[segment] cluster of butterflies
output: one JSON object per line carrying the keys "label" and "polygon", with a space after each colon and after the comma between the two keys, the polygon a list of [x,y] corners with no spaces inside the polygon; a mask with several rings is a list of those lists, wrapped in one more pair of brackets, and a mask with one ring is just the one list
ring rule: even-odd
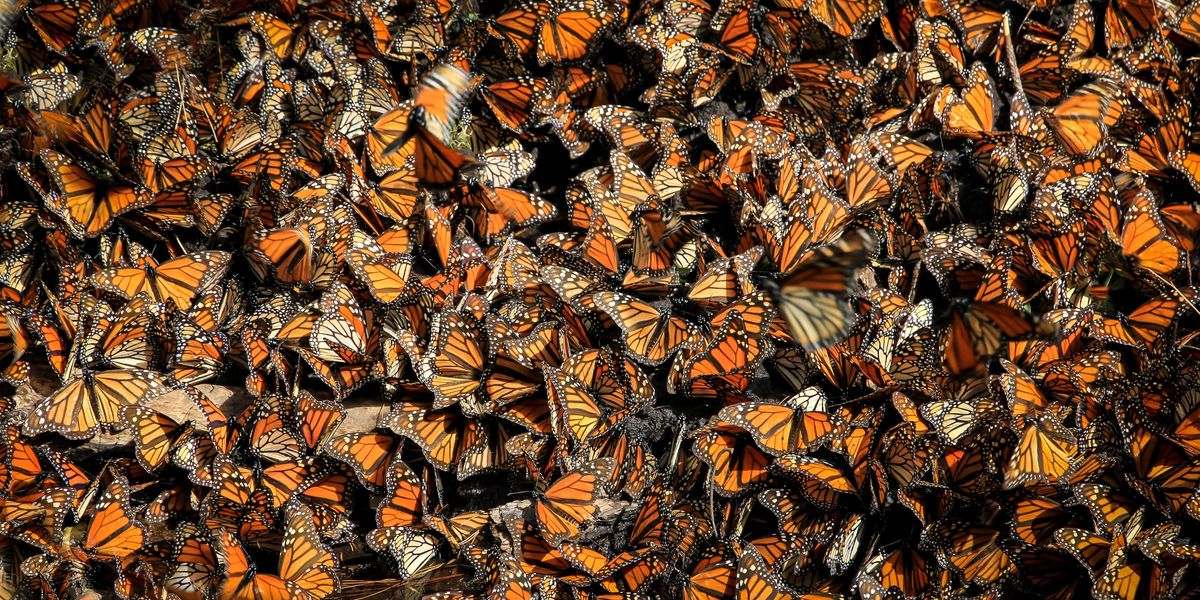
{"label": "cluster of butterflies", "polygon": [[[1196,125],[1200,4],[1135,0],[518,0],[485,3],[442,0],[65,0],[0,2],[0,161],[0,565],[13,565],[19,588],[42,598],[73,598],[86,589],[152,599],[375,597],[385,584],[447,598],[998,598],[1177,598],[1200,576],[1200,319],[1193,270],[1200,265],[1200,128]],[[380,397],[386,407],[372,431],[343,431],[347,407]],[[210,398],[211,384],[244,388],[250,405],[236,409]],[[93,452],[89,440],[120,432],[134,441],[121,451]],[[162,412],[168,393],[195,405],[196,421]],[[15,400],[50,379],[54,389],[27,406]]]}

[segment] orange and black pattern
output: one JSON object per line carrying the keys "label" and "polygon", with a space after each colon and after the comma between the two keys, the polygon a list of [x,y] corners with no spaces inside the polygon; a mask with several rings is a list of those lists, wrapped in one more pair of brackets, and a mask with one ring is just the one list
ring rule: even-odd
{"label": "orange and black pattern", "polygon": [[[0,0],[0,596],[9,582],[29,598],[221,599],[434,598],[1026,598],[1170,599],[1195,596],[1200,570],[1200,156],[1200,2],[1132,0],[264,0]],[[212,396],[212,385],[239,389],[240,404]],[[348,426],[366,406],[376,412],[370,426]]]}

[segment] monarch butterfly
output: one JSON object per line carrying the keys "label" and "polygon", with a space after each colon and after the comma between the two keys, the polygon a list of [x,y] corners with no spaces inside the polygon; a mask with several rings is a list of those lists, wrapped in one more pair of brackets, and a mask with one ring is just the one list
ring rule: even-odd
{"label": "monarch butterfly", "polygon": [[780,456],[773,464],[773,468],[801,483],[800,490],[807,500],[819,507],[830,510],[840,505],[843,497],[857,493],[858,487],[853,481],[842,474],[841,470],[824,461],[794,454]]}
{"label": "monarch butterfly", "polygon": [[414,293],[414,285],[410,285],[409,281],[413,261],[411,255],[387,252],[379,243],[360,232],[355,232],[355,238],[351,248],[346,257],[346,261],[356,276],[367,285],[372,295],[381,302],[392,302],[406,299]]}
{"label": "monarch butterfly", "polygon": [[270,269],[271,277],[283,283],[294,283],[307,284],[313,282],[314,274],[318,267],[312,240],[307,230],[300,228],[281,228],[268,231],[255,231],[248,247],[250,256],[254,259]]}
{"label": "monarch butterfly", "polygon": [[677,264],[686,265],[694,251],[690,246],[693,242],[697,232],[692,225],[670,212],[662,210],[653,204],[642,211],[632,233],[633,241],[632,263],[634,275],[649,276],[668,276],[677,269]]}
{"label": "monarch butterfly", "polygon": [[431,185],[449,185],[458,173],[476,164],[474,159],[460,152],[437,138],[420,124],[411,126],[407,137],[401,137],[403,146],[412,141],[412,153],[415,157],[414,172],[418,181]]}
{"label": "monarch butterfly", "polygon": [[735,435],[714,430],[699,432],[694,443],[694,450],[697,456],[709,466],[709,481],[713,490],[724,496],[734,496],[745,490],[767,481],[769,477],[767,467],[771,458],[753,445],[739,440]]}
{"label": "monarch butterfly", "polygon": [[220,568],[211,537],[207,531],[195,526],[183,525],[175,531],[175,546],[171,556],[175,567],[164,578],[163,585],[166,590],[179,596],[185,600],[201,600],[211,595],[221,582]]}
{"label": "monarch butterfly", "polygon": [[350,363],[356,363],[370,356],[371,350],[376,341],[371,310],[362,309],[350,289],[342,283],[337,283],[322,295],[319,308],[320,315],[315,322],[309,336],[309,345],[317,356],[323,360]]}
{"label": "monarch butterfly", "polygon": [[927,563],[917,548],[898,548],[885,555],[880,553],[868,560],[856,582],[860,592],[865,597],[877,598],[886,597],[889,590],[896,589],[906,596],[916,596],[922,594],[931,583]]}
{"label": "monarch butterfly", "polygon": [[[655,470],[657,466],[655,458],[646,445],[631,439],[623,429],[616,429],[614,433],[599,441],[589,453],[593,458],[610,457],[618,466],[611,474],[612,479],[607,483],[608,488],[616,492],[621,492],[634,499],[641,499],[653,483]],[[642,530],[646,514],[640,514],[631,536],[638,537],[640,531],[653,538],[661,537],[661,532],[654,534]],[[657,543],[653,540],[644,540],[637,543]]]}
{"label": "monarch butterfly", "polygon": [[63,454],[43,447],[42,452],[46,464],[52,467],[53,476],[57,479],[63,488],[71,492],[71,508],[77,512],[87,511],[85,501],[95,498],[93,492],[98,489],[93,483],[93,476]]}
{"label": "monarch butterfly", "polygon": [[391,476],[392,463],[400,440],[396,436],[386,433],[349,433],[329,439],[325,447],[325,453],[351,465],[362,484],[373,486],[377,489],[383,489]]}
{"label": "monarch butterfly", "polygon": [[813,250],[796,262],[793,269],[785,273],[786,279],[768,287],[780,312],[788,324],[794,341],[802,347],[809,350],[826,346],[839,341],[848,328],[851,315],[846,296],[853,281],[854,272],[874,249],[874,239],[864,232],[858,232],[844,237],[830,245]]}
{"label": "monarch butterfly", "polygon": [[555,216],[557,211],[553,204],[537,195],[520,190],[507,187],[488,188],[484,187],[483,194],[488,197],[492,208],[479,215],[480,221],[476,226],[480,234],[486,241],[493,242],[515,231],[520,231],[550,220]]}
{"label": "monarch butterfly", "polygon": [[279,463],[298,459],[303,453],[304,448],[293,426],[285,421],[285,417],[292,409],[291,402],[279,395],[267,395],[260,398],[241,416],[248,438],[250,454],[261,459]]}
{"label": "monarch butterfly", "polygon": [[516,238],[509,238],[502,247],[495,261],[494,267],[488,279],[488,287],[510,293],[519,294],[530,288],[541,286],[542,282],[538,275],[541,265],[533,250]]}
{"label": "monarch butterfly", "polygon": [[602,435],[611,427],[612,420],[606,420],[604,414],[596,401],[585,387],[571,375],[548,366],[544,367],[547,392],[551,405],[551,414],[555,415],[556,426],[564,428],[571,438],[580,443]]}
{"label": "monarch butterfly", "polygon": [[308,506],[317,509],[334,509],[344,511],[345,493],[351,482],[349,475],[341,469],[334,467],[319,457],[306,456],[274,465],[254,474],[261,479],[260,488],[270,491],[273,504],[277,509],[293,499],[301,500]]}
{"label": "monarch butterfly", "polygon": [[423,77],[408,115],[408,128],[382,150],[381,155],[385,157],[414,141],[410,153],[415,156],[415,173],[419,181],[434,185],[449,184],[460,170],[474,164],[475,160],[450,147],[452,131],[458,121],[460,112],[472,85],[470,74],[451,64],[440,64]]}
{"label": "monarch butterfly", "polygon": [[1179,244],[1164,224],[1155,198],[1149,189],[1132,190],[1122,196],[1132,196],[1128,200],[1128,207],[1120,233],[1120,240],[1122,252],[1136,267],[1164,275],[1168,274],[1179,266],[1181,261]]}
{"label": "monarch butterfly", "polygon": [[737,579],[737,568],[733,561],[726,557],[722,553],[710,551],[695,564],[687,581],[683,584],[682,597],[686,600],[716,600],[730,597],[735,594]]}
{"label": "monarch butterfly", "polygon": [[185,310],[191,307],[193,299],[224,276],[228,268],[231,254],[221,251],[204,251],[183,255],[160,264],[151,263],[141,268],[131,267],[120,267],[105,269],[92,276],[93,283],[100,289],[131,299],[143,292],[161,304],[170,304],[179,309]]}
{"label": "monarch butterfly", "polygon": [[[601,212],[595,212],[592,216],[586,233],[576,244],[564,249],[574,250],[575,255],[587,263],[592,270],[598,268],[609,274],[617,274],[622,266],[621,257],[614,234],[613,229],[607,217]],[[550,237],[545,236],[539,239],[539,246],[545,248],[549,246]]]}
{"label": "monarch butterfly", "polygon": [[299,347],[296,351],[320,381],[330,388],[340,400],[355,390],[383,376],[383,367],[366,355],[347,354],[349,362],[333,361],[323,359],[311,349]]}
{"label": "monarch butterfly", "polygon": [[825,565],[833,572],[838,573],[845,572],[855,561],[862,548],[862,543],[869,524],[866,518],[860,514],[852,514],[844,523],[839,525],[840,529],[830,544],[830,549],[825,558]]}
{"label": "monarch butterfly", "polygon": [[195,181],[210,170],[211,160],[205,156],[194,154],[195,141],[189,137],[176,132],[168,132],[149,139],[139,154],[139,170],[143,184],[154,194]]}
{"label": "monarch butterfly", "polygon": [[152,56],[163,70],[173,70],[188,67],[191,60],[188,50],[188,41],[181,32],[161,27],[148,27],[132,32],[129,37],[129,43],[135,48],[144,54]]}
{"label": "monarch butterfly", "polygon": [[1089,510],[1098,529],[1106,532],[1110,532],[1130,518],[1134,512],[1136,504],[1134,498],[1110,486],[1097,483],[1079,483],[1073,487],[1073,497]]}
{"label": "monarch butterfly", "polygon": [[676,359],[668,382],[670,391],[672,386],[678,387],[681,381],[690,384],[702,379],[712,382],[720,378],[735,379],[753,369],[763,358],[767,335],[775,312],[765,293],[760,291],[751,294],[728,305],[713,317],[709,325],[714,329],[713,334],[705,341],[702,336],[698,351],[683,351]]}
{"label": "monarch butterfly", "polygon": [[372,530],[366,537],[368,545],[377,552],[388,552],[396,562],[398,575],[403,578],[410,578],[428,568],[439,557],[437,537],[428,532],[408,527],[390,527]]}
{"label": "monarch butterfly", "polygon": [[134,517],[129,497],[130,493],[129,483],[123,474],[110,470],[112,481],[99,498],[80,547],[85,556],[106,559],[121,558],[132,555],[141,549],[146,539],[146,528]]}
{"label": "monarch butterfly", "polygon": [[1009,526],[1014,536],[1029,544],[1044,547],[1053,545],[1054,535],[1057,530],[1068,525],[1072,520],[1072,516],[1066,508],[1052,499],[1039,496],[1033,496],[1017,501],[1013,508],[1013,516]]}
{"label": "monarch butterfly", "polygon": [[1116,90],[1112,85],[1098,81],[1086,85],[1069,95],[1058,104],[1046,119],[1057,139],[1067,152],[1076,155],[1094,155],[1098,149],[1102,148],[1107,137],[1108,126],[1119,118],[1120,108],[1111,100],[1117,97]]}
{"label": "monarch butterfly", "polygon": [[1089,574],[1094,579],[1102,575],[1105,569],[1111,544],[1107,538],[1078,528],[1064,527],[1054,532],[1055,543],[1071,555],[1088,570]]}
{"label": "monarch butterfly", "polygon": [[435,317],[430,334],[430,346],[422,354],[410,332],[401,332],[400,340],[416,369],[418,376],[435,394],[434,408],[443,408],[472,397],[483,385],[482,377],[486,367],[482,347],[464,316],[450,310],[446,310]]}
{"label": "monarch butterfly", "polygon": [[486,377],[483,387],[489,402],[498,406],[513,407],[513,403],[526,398],[535,392],[539,384],[535,369],[551,357],[553,363],[561,362],[560,348],[550,345],[556,343],[558,334],[556,324],[547,323],[527,337],[521,338],[514,336],[510,339],[502,341],[496,332],[501,327],[493,323],[493,335],[491,339],[494,355],[494,363],[490,373]]}
{"label": "monarch butterfly", "polygon": [[52,431],[70,439],[89,439],[102,428],[113,429],[122,427],[121,410],[126,406],[137,405],[148,399],[164,394],[170,390],[164,377],[154,371],[136,370],[117,370],[95,373],[87,371],[79,378],[67,384],[37,404],[29,415],[23,429],[28,436]]}
{"label": "monarch butterfly", "polygon": [[756,21],[756,12],[749,9],[741,9],[729,16],[721,25],[719,41],[721,47],[731,59],[743,64],[751,64],[759,48],[759,33]]}
{"label": "monarch butterfly", "polygon": [[[895,187],[899,184],[898,176],[890,168],[881,165],[885,159],[871,149],[871,144],[866,140],[860,139],[852,142],[846,161],[846,175],[844,183],[846,199],[850,207],[858,212],[877,205],[891,196]],[[892,148],[895,153],[903,152],[898,148]],[[895,159],[893,154],[889,159]]]}
{"label": "monarch butterfly", "polygon": [[993,132],[999,103],[995,85],[983,64],[978,62],[972,65],[967,75],[967,85],[960,94],[946,103],[944,118],[946,128],[952,133],[972,137],[979,137]]}
{"label": "monarch butterfly", "polygon": [[596,578],[608,563],[608,557],[593,549],[581,545],[565,542],[557,548],[551,546],[537,535],[535,530],[527,529],[522,539],[521,559],[522,565],[536,575],[548,575],[564,583],[579,585],[585,585],[589,579]]}
{"label": "monarch butterfly", "polygon": [[153,195],[141,186],[105,184],[100,183],[85,169],[68,161],[66,157],[52,150],[42,150],[40,157],[60,191],[62,195],[44,198],[66,222],[72,232],[79,237],[95,237],[104,232],[115,218],[132,210],[149,205],[154,201]]}
{"label": "monarch butterfly", "polygon": [[180,439],[189,436],[192,430],[190,423],[182,426],[170,417],[148,407],[135,405],[123,407],[121,414],[123,427],[133,430],[135,455],[139,463],[149,471],[157,471],[170,460],[170,453]]}
{"label": "monarch butterfly", "polygon": [[1164,575],[1151,560],[1130,557],[1114,550],[1110,563],[1094,585],[1092,591],[1098,597],[1132,598],[1154,593],[1165,585]]}
{"label": "monarch butterfly", "polygon": [[236,109],[225,104],[217,105],[218,116],[215,124],[216,134],[221,156],[228,161],[239,160],[260,146],[266,141],[265,127],[261,119],[253,113]]}
{"label": "monarch butterfly", "polygon": [[272,191],[279,193],[283,188],[288,178],[288,171],[284,168],[296,159],[296,141],[289,137],[284,137],[259,147],[229,168],[229,176],[244,185],[260,184],[264,181]]}
{"label": "monarch butterfly", "polygon": [[818,410],[800,410],[792,407],[767,403],[747,402],[723,408],[714,419],[714,426],[726,430],[740,430],[749,432],[759,446],[774,457],[791,452],[804,452],[819,446],[829,438],[837,425],[837,421],[825,412]]}
{"label": "monarch butterfly", "polygon": [[755,598],[782,596],[798,597],[784,582],[772,565],[768,563],[756,543],[743,544],[738,560],[737,577],[737,599],[742,600],[749,600]]}
{"label": "monarch butterfly", "polygon": [[946,334],[946,364],[954,374],[962,375],[979,369],[983,358],[993,355],[1000,350],[1002,337],[1017,338],[1028,336],[1036,330],[1032,319],[1015,307],[1020,305],[1018,292],[1014,289],[1015,277],[1012,268],[1014,258],[1012,252],[998,252],[992,259],[988,269],[978,287],[973,302],[959,304],[951,314],[949,328]]}
{"label": "monarch butterfly", "polygon": [[556,0],[552,1],[529,1],[520,3],[514,8],[499,15],[490,26],[490,31],[497,37],[505,41],[519,54],[523,55],[535,50],[540,64],[569,62],[579,60],[589,55],[598,39],[609,26],[615,22],[616,16],[605,0]]}
{"label": "monarch butterfly", "polygon": [[591,143],[585,136],[582,123],[582,112],[576,108],[566,89],[551,87],[537,98],[537,112],[546,117],[559,140],[568,151],[572,158],[577,158],[581,156],[591,147]]}
{"label": "monarch butterfly", "polygon": [[221,596],[233,598],[251,597],[256,598],[326,598],[337,592],[340,586],[335,559],[322,543],[314,525],[312,512],[302,504],[293,503],[286,506],[286,526],[279,562],[279,576],[258,572],[240,542],[226,529],[217,529],[215,533],[215,549],[219,564],[224,567],[226,575],[221,587]]}
{"label": "monarch butterfly", "polygon": [[16,386],[28,381],[29,371],[29,364],[22,359],[25,351],[30,345],[31,337],[16,320],[14,316],[5,315],[0,317],[0,362],[3,366],[0,370],[0,381]]}
{"label": "monarch butterfly", "polygon": [[63,488],[50,488],[34,494],[23,494],[17,499],[0,499],[0,514],[5,520],[5,534],[17,538],[22,538],[39,546],[41,540],[51,540],[58,534],[64,523],[68,506],[71,500],[71,493]]}
{"label": "monarch butterfly", "polygon": [[684,320],[657,309],[628,295],[617,292],[598,292],[591,296],[597,307],[609,314],[625,334],[625,343],[630,354],[645,364],[656,365],[666,360],[693,335],[689,324]]}
{"label": "monarch butterfly", "polygon": [[1158,435],[1143,427],[1135,427],[1129,436],[1128,448],[1135,454],[1134,471],[1144,485],[1134,487],[1161,511],[1172,513],[1188,509],[1192,497],[1184,491],[1190,486],[1195,487],[1200,479],[1200,463],[1184,457],[1181,449]]}
{"label": "monarch butterfly", "polygon": [[218,376],[225,366],[226,342],[218,333],[211,333],[196,325],[192,320],[182,317],[174,320],[172,327],[174,347],[174,351],[171,363],[171,375],[175,382],[187,384],[197,383]]}
{"label": "monarch butterfly", "polygon": [[813,505],[801,494],[780,489],[769,489],[761,492],[756,496],[757,501],[769,510],[777,519],[780,532],[786,535],[802,537],[806,539],[823,539],[837,524],[824,518],[822,513],[815,510]]}
{"label": "monarch butterfly", "polygon": [[443,25],[443,17],[437,2],[422,2],[417,4],[417,10],[413,16],[395,36],[389,47],[389,52],[401,57],[409,58],[420,53],[430,54],[444,50],[445,46],[445,33]]}
{"label": "monarch butterfly", "polygon": [[112,367],[128,369],[148,369],[156,355],[156,349],[152,341],[157,322],[156,314],[147,304],[147,296],[140,295],[127,302],[116,315],[106,310],[106,305],[98,303],[91,317],[92,322],[84,333],[79,351],[83,359],[90,364],[101,363]]}
{"label": "monarch butterfly", "polygon": [[950,519],[929,527],[922,536],[922,540],[944,555],[946,560],[951,567],[960,572],[965,581],[981,583],[988,583],[998,581],[1012,569],[1012,562],[997,542],[999,535],[998,531],[983,526],[975,526],[963,521]]}
{"label": "monarch butterfly", "polygon": [[569,471],[548,486],[539,496],[535,504],[535,511],[544,539],[553,544],[578,537],[584,527],[598,510],[596,499],[605,494],[603,483],[609,479],[609,473],[616,467],[610,459],[599,459],[591,464]]}
{"label": "monarch butterfly", "polygon": [[884,8],[882,3],[872,0],[853,0],[849,2],[837,2],[830,0],[785,0],[779,4],[786,8],[807,10],[809,14],[839,36],[854,38],[859,36],[864,28],[880,16]]}
{"label": "monarch butterfly", "polygon": [[600,575],[608,575],[609,580],[616,583],[617,587],[632,592],[644,591],[652,586],[657,580],[661,579],[668,567],[666,560],[660,556],[654,549],[641,549],[640,551],[626,552],[610,560]]}
{"label": "monarch butterfly", "polygon": [[[55,109],[78,92],[81,86],[81,78],[68,72],[62,63],[57,63],[43,69],[39,68],[31,71],[22,77],[21,99],[29,108],[41,110]],[[37,140],[40,145],[43,140]]]}
{"label": "monarch butterfly", "polygon": [[88,151],[101,156],[107,156],[112,148],[114,134],[111,120],[114,106],[110,97],[98,96],[77,116],[49,111],[44,111],[40,114],[53,126],[63,130],[71,140],[85,147]]}
{"label": "monarch butterfly", "polygon": [[747,251],[729,258],[721,258],[708,265],[705,272],[698,277],[688,292],[689,299],[706,308],[716,309],[737,298],[752,293],[755,289],[751,277],[752,271],[762,257],[763,251],[761,247],[754,247]]}
{"label": "monarch butterfly", "polygon": [[223,527],[236,531],[239,536],[260,538],[276,524],[275,508],[283,503],[277,503],[271,488],[259,484],[250,470],[239,467],[223,456],[218,454],[210,458],[207,465],[189,465],[187,460],[176,461],[186,466],[202,467],[209,472],[212,480],[204,483],[213,485],[214,491],[205,500],[201,511],[202,521],[207,528]]}
{"label": "monarch butterfly", "polygon": [[401,460],[393,460],[386,467],[386,496],[376,510],[376,525],[381,528],[406,527],[415,527],[422,523],[425,506],[425,494],[423,485],[411,468]]}
{"label": "monarch butterfly", "polygon": [[438,469],[454,472],[460,480],[504,465],[508,459],[506,445],[508,434],[501,426],[491,421],[479,421],[467,417],[453,407],[437,411],[428,403],[412,402],[396,405],[385,421],[385,425],[393,431],[415,442],[422,450],[427,460]]}
{"label": "monarch butterfly", "polygon": [[1068,553],[1058,550],[1052,538],[1050,543],[1043,547],[1033,546],[1010,541],[1003,544],[1018,572],[1033,591],[1049,596],[1066,597],[1074,595],[1089,579],[1078,563]]}
{"label": "monarch butterfly", "polygon": [[0,439],[0,495],[9,498],[15,498],[40,479],[43,467],[35,446],[22,439],[20,428],[16,423],[4,426],[3,435]]}
{"label": "monarch butterfly", "polygon": [[625,358],[594,350],[586,350],[571,356],[559,369],[543,365],[548,393],[551,403],[551,413],[575,440],[581,443],[601,437],[613,429],[624,418],[653,401],[653,386],[640,370]]}
{"label": "monarch butterfly", "polygon": [[245,425],[245,417],[228,418],[217,405],[206,395],[193,386],[185,386],[183,389],[186,395],[192,400],[196,407],[205,418],[208,436],[216,452],[227,455],[231,453],[241,436],[242,430]]}
{"label": "monarch butterfly", "polygon": [[61,54],[66,52],[75,42],[80,20],[86,16],[84,12],[92,9],[91,5],[72,2],[64,2],[47,4],[29,9],[29,19],[38,35],[49,48]]}
{"label": "monarch butterfly", "polygon": [[232,20],[221,23],[226,26],[250,25],[251,30],[267,42],[278,60],[285,60],[291,56],[292,47],[295,41],[292,27],[278,17],[259,11],[250,11]]}
{"label": "monarch butterfly", "polygon": [[190,497],[191,485],[186,483],[180,483],[166,489],[156,496],[146,508],[144,515],[146,521],[153,524],[163,523],[167,521],[172,514],[194,510],[193,502],[194,498]]}
{"label": "monarch butterfly", "polygon": [[[401,167],[386,174],[378,183],[370,188],[368,197],[373,208],[379,213],[395,221],[402,223],[417,214],[418,202],[420,198],[420,193],[413,166],[406,161]],[[403,252],[407,249],[398,249],[391,251]],[[381,238],[376,240],[382,242]]]}
{"label": "monarch butterfly", "polygon": [[495,82],[481,88],[481,96],[490,108],[501,125],[516,132],[522,132],[530,123],[535,98],[544,92],[549,84],[545,79],[526,77],[519,77]]}
{"label": "monarch butterfly", "polygon": [[529,597],[534,593],[534,584],[530,576],[522,565],[518,564],[515,558],[502,556],[496,558],[487,553],[488,561],[474,559],[473,563],[476,568],[480,568],[482,573],[489,573],[487,580],[487,596],[494,598],[501,598],[505,600],[516,600]]}

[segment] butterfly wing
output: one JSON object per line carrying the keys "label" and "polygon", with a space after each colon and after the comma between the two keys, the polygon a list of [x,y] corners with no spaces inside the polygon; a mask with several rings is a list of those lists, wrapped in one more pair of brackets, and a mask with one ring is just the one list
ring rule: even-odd
{"label": "butterfly wing", "polygon": [[144,526],[134,518],[129,499],[129,485],[123,474],[113,472],[113,481],[101,496],[98,502],[82,546],[84,550],[103,558],[124,558],[140,550],[145,540],[146,531]]}
{"label": "butterfly wing", "polygon": [[336,573],[337,563],[330,551],[324,546],[316,529],[312,511],[303,504],[297,502],[288,504],[285,511],[287,518],[279,569],[281,578],[294,584],[310,596],[318,599],[330,596],[339,591],[340,583]]}
{"label": "butterfly wing", "polygon": [[603,493],[601,482],[608,479],[607,472],[614,468],[611,460],[604,459],[585,467],[568,472],[549,486],[541,498],[537,501],[535,510],[538,521],[546,540],[555,544],[574,537],[581,532],[583,527],[599,509],[595,501]]}
{"label": "butterfly wing", "polygon": [[849,327],[851,314],[847,299],[848,292],[853,283],[854,271],[862,264],[873,245],[873,240],[865,233],[846,235],[830,246],[819,248],[801,261],[795,272],[779,283],[773,294],[776,304],[788,324],[794,339],[798,344],[809,350],[826,346],[838,341]]}
{"label": "butterfly wing", "polygon": [[593,297],[596,305],[607,313],[625,333],[626,346],[633,356],[646,364],[655,365],[661,363],[671,356],[689,336],[689,329],[686,323],[680,319],[663,314],[652,306],[633,297],[619,292],[598,292]]}
{"label": "butterfly wing", "polygon": [[162,301],[172,301],[176,307],[185,310],[191,307],[192,299],[202,291],[208,288],[226,274],[232,254],[222,251],[203,251],[182,256],[163,263],[155,269],[154,280],[155,297]]}

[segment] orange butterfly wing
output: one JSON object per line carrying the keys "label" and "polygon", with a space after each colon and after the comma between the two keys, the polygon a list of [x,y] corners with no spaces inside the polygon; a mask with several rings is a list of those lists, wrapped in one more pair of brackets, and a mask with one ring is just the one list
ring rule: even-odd
{"label": "orange butterfly wing", "polygon": [[568,472],[549,486],[536,504],[535,512],[545,539],[553,544],[578,536],[583,526],[599,509],[595,501],[601,493],[600,482],[607,480],[606,471],[614,467],[610,460],[600,460],[587,467]]}
{"label": "orange butterfly wing", "polygon": [[146,532],[144,526],[133,517],[132,508],[129,502],[129,485],[124,476],[114,471],[112,482],[99,499],[82,546],[84,550],[105,558],[123,558],[131,555],[140,550],[145,540]]}

